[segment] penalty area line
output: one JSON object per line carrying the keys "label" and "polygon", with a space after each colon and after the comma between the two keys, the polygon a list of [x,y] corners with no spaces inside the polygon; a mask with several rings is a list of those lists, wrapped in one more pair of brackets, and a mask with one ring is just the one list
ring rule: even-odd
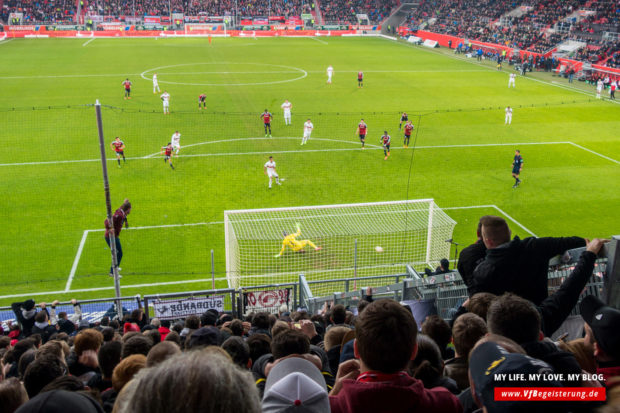
{"label": "penalty area line", "polygon": [[90,230],[84,230],[76,255],[69,274],[65,288],[65,291],[69,291],[80,260],[83,250],[89,231]]}
{"label": "penalty area line", "polygon": [[86,46],[94,40],[95,40],[95,37],[92,38],[88,40],[84,43],[82,45],[83,47]]}

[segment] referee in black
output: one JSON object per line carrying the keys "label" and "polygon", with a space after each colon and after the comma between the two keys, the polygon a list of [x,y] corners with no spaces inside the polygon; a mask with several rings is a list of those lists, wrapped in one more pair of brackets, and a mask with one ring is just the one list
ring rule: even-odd
{"label": "referee in black", "polygon": [[517,149],[515,152],[515,154],[512,166],[512,177],[515,178],[515,183],[512,188],[514,188],[518,187],[521,182],[519,178],[520,173],[522,169],[523,163],[524,162],[519,150]]}

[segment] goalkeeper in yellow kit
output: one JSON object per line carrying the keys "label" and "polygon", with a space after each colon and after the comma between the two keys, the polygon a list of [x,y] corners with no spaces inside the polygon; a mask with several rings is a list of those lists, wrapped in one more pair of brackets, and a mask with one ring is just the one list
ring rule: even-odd
{"label": "goalkeeper in yellow kit", "polygon": [[274,257],[278,258],[282,256],[288,246],[295,252],[304,252],[303,249],[307,246],[311,247],[318,251],[321,247],[315,245],[312,241],[308,240],[296,240],[297,237],[301,235],[300,224],[296,223],[297,232],[293,234],[288,234],[285,232],[283,232],[284,238],[282,243],[282,247],[279,253]]}

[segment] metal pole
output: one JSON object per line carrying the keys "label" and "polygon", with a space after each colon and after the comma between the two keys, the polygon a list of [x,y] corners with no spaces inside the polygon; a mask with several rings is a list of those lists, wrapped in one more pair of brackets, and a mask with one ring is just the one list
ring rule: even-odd
{"label": "metal pole", "polygon": [[357,279],[356,281],[357,275],[357,255],[358,245],[358,241],[359,240],[355,239],[354,246],[354,284],[353,289],[356,290],[357,290]]}
{"label": "metal pole", "polygon": [[[106,213],[109,224],[114,228],[113,221],[111,203],[109,185],[105,148],[101,110],[101,103],[97,100],[95,104],[98,133],[101,157],[103,181],[104,183],[104,190],[106,202]],[[116,251],[116,234],[112,231],[109,236],[112,259],[112,264],[114,279],[117,313],[119,320],[123,317],[122,310],[122,304],[120,300],[121,295],[120,288],[120,283],[118,271],[118,265]]]}
{"label": "metal pole", "polygon": [[214,251],[215,250],[211,249],[211,264],[212,282],[212,289],[215,290],[215,277],[214,258]]}

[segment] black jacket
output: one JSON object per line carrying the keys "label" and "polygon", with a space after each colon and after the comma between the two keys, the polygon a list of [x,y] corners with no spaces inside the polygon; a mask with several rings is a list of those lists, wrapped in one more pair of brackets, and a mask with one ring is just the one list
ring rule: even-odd
{"label": "black jacket", "polygon": [[529,237],[522,240],[516,237],[511,241],[496,248],[487,250],[485,258],[474,270],[473,279],[473,293],[482,292],[488,292],[500,295],[506,292],[512,292],[539,305],[548,295],[548,286],[547,277],[549,260],[553,257],[562,253],[569,249],[585,246],[585,239],[577,237],[555,238],[548,237],[544,238]]}
{"label": "black jacket", "polygon": [[464,248],[459,255],[457,267],[458,271],[467,287],[469,296],[473,295],[472,291],[473,281],[473,274],[476,267],[484,260],[487,250],[482,240],[478,240],[477,242]]}
{"label": "black jacket", "polygon": [[468,364],[467,357],[457,357],[449,360],[445,361],[443,375],[450,378],[454,380],[459,389],[462,391],[469,387],[468,368]]}
{"label": "black jacket", "polygon": [[581,385],[581,379],[568,381],[569,374],[575,374],[575,377],[581,377],[582,370],[573,354],[559,350],[553,342],[545,341],[537,341],[535,342],[522,343],[521,345],[529,356],[543,361],[550,365],[553,369],[555,373],[562,373],[564,378],[562,384],[566,387],[577,387]]}

